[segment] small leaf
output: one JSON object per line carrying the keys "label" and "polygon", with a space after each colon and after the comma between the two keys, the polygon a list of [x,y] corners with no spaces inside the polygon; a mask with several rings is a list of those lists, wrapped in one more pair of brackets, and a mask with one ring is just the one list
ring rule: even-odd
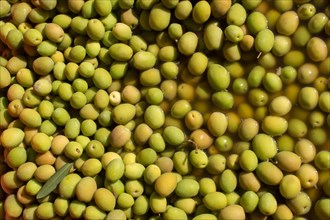
{"label": "small leaf", "polygon": [[69,172],[73,165],[73,163],[67,163],[57,170],[47,181],[40,190],[36,196],[37,199],[43,198],[50,194],[57,186],[61,181]]}

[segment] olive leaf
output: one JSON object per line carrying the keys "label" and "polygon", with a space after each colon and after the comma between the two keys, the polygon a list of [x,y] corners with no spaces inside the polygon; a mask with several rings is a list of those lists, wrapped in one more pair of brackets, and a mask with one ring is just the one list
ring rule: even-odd
{"label": "olive leaf", "polygon": [[42,187],[36,196],[37,199],[43,198],[50,194],[57,186],[61,181],[69,172],[73,165],[73,163],[67,163],[57,170],[47,181]]}

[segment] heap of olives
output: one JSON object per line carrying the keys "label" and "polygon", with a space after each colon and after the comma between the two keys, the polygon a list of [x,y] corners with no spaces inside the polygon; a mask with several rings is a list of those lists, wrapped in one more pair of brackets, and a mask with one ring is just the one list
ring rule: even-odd
{"label": "heap of olives", "polygon": [[330,6],[328,0],[77,0],[0,0],[0,168],[1,184],[0,219],[56,219],[123,220],[127,219],[146,220],[172,220],[315,219],[330,220]]}

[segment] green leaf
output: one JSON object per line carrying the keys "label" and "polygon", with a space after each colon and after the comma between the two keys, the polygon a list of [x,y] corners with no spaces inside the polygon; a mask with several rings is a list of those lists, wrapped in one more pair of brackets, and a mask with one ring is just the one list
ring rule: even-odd
{"label": "green leaf", "polygon": [[73,163],[67,163],[57,170],[47,181],[40,190],[36,196],[37,199],[43,198],[50,194],[57,186],[61,181],[69,172],[73,165]]}

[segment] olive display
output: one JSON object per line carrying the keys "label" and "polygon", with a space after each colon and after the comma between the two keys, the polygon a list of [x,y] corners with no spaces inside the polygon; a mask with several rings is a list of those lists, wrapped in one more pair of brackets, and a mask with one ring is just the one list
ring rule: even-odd
{"label": "olive display", "polygon": [[125,220],[174,220],[315,219],[330,220],[330,6],[328,0],[0,0],[0,219],[46,220],[50,219]]}

